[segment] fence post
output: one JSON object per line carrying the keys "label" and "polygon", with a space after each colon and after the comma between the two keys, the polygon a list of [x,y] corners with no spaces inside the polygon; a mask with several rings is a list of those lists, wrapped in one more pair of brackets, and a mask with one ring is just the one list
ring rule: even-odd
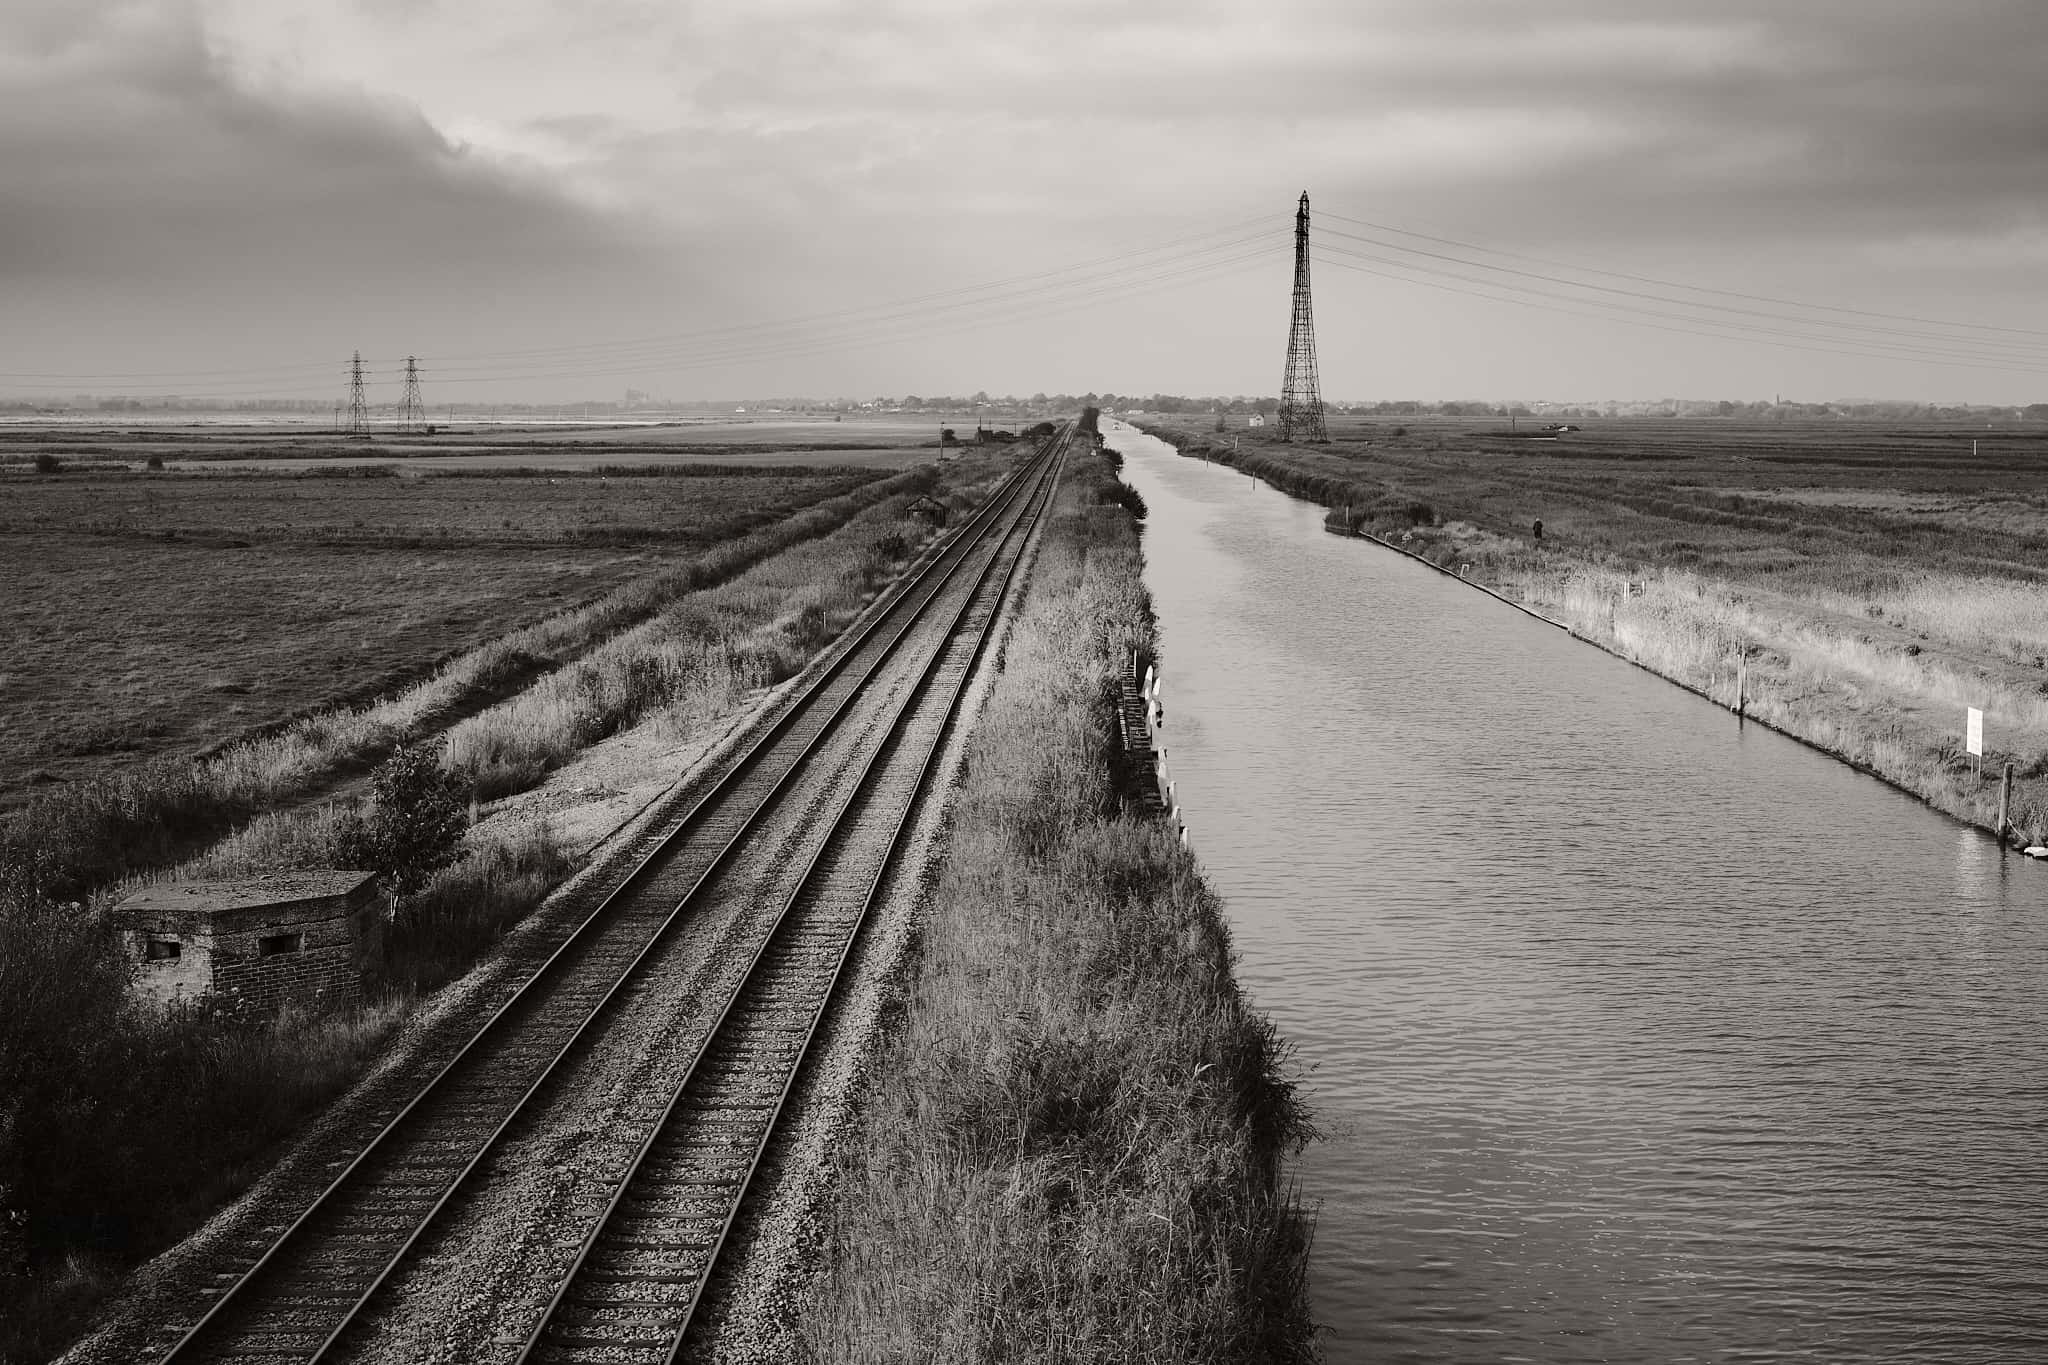
{"label": "fence post", "polygon": [[2003,768],[1999,799],[1996,834],[2003,852],[2005,846],[2008,828],[2009,801],[2012,782],[2012,765],[2008,761]]}
{"label": "fence post", "polygon": [[1736,703],[1735,708],[1738,719],[1744,718],[1746,703],[1746,658],[1739,658],[1738,662],[1736,682]]}

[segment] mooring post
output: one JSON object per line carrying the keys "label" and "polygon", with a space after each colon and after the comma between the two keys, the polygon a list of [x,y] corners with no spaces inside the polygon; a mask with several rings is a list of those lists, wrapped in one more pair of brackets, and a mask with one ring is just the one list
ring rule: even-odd
{"label": "mooring post", "polygon": [[2008,828],[2009,801],[2012,782],[2012,765],[2008,761],[2003,768],[1999,799],[1996,833],[2002,852],[2005,846]]}
{"label": "mooring post", "polygon": [[1738,719],[1743,719],[1746,705],[1746,658],[1738,658],[1736,681],[1736,703],[1735,708]]}

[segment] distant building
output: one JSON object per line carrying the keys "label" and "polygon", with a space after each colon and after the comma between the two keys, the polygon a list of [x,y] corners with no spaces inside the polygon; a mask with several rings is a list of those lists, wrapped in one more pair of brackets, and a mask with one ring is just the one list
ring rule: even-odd
{"label": "distant building", "polygon": [[1262,427],[1265,423],[1265,419],[1263,415],[1255,413],[1248,418],[1248,425],[1252,427]]}

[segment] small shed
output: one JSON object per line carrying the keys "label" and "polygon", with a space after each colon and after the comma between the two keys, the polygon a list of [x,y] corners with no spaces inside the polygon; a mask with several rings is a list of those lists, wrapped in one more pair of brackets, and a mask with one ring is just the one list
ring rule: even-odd
{"label": "small shed", "polygon": [[144,889],[116,904],[113,914],[138,968],[135,989],[144,997],[168,1003],[213,992],[233,994],[258,1009],[273,1010],[288,1002],[339,1004],[359,999],[363,972],[381,946],[382,900],[372,872],[341,870],[287,871],[234,880],[172,882]]}
{"label": "small shed", "polygon": [[1263,427],[1265,424],[1265,419],[1262,414],[1254,413],[1248,418],[1248,425],[1252,427]]}
{"label": "small shed", "polygon": [[905,509],[908,514],[918,518],[935,527],[945,526],[949,517],[949,509],[944,503],[928,495],[922,495]]}

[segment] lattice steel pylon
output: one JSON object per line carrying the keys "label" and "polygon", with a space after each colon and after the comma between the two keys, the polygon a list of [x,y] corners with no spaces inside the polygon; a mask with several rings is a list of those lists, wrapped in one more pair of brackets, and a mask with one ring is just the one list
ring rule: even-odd
{"label": "lattice steel pylon", "polygon": [[1279,414],[1280,440],[1328,441],[1315,350],[1308,247],[1309,225],[1309,196],[1305,190],[1300,197],[1295,230],[1295,262],[1291,324]]}
{"label": "lattice steel pylon", "polygon": [[353,354],[350,366],[350,385],[345,432],[352,436],[368,436],[369,432],[367,407],[365,398],[363,362],[358,351]]}
{"label": "lattice steel pylon", "polygon": [[398,414],[398,423],[401,430],[414,431],[424,430],[425,418],[416,358],[407,356],[403,391]]}

